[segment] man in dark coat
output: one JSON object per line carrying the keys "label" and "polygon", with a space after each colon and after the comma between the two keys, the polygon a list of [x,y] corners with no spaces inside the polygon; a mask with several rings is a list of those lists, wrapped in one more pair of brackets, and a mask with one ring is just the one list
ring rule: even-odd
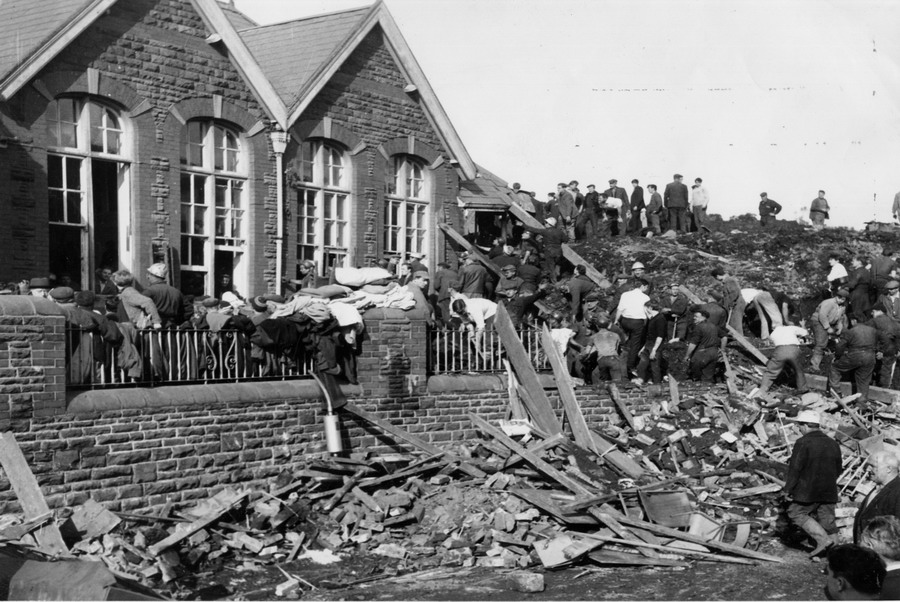
{"label": "man in dark coat", "polygon": [[644,190],[639,184],[638,179],[633,179],[632,182],[633,189],[630,200],[631,219],[627,228],[627,233],[640,233],[642,229],[641,215],[641,211],[645,209]]}
{"label": "man in dark coat", "polygon": [[588,192],[584,197],[581,207],[576,219],[576,240],[583,240],[588,236],[587,225],[591,225],[590,235],[595,237],[598,233],[598,215],[600,200],[600,194],[596,191],[595,186],[592,184],[587,187]]}
{"label": "man in dark coat", "polygon": [[[611,220],[610,224],[612,231],[612,235],[623,234],[627,231],[628,221],[628,216],[630,209],[629,201],[627,193],[624,188],[618,187],[616,178],[609,180],[609,187],[605,192],[607,199],[612,198],[618,199],[621,203],[617,210],[619,214],[611,210],[607,212],[608,218]],[[621,231],[618,230],[618,222],[621,221]]]}
{"label": "man in dark coat", "polygon": [[853,541],[858,544],[861,533],[872,519],[878,516],[890,515],[900,518],[900,461],[895,454],[885,451],[880,451],[872,454],[868,460],[871,473],[871,479],[877,486],[864,498],[857,511],[853,526]]}
{"label": "man in dark coat", "polygon": [[875,328],[864,324],[858,324],[842,332],[835,349],[835,358],[831,365],[828,377],[828,387],[832,394],[840,396],[837,392],[843,374],[853,374],[857,391],[861,395],[860,402],[865,402],[868,398],[868,393],[875,367],[877,354],[882,352],[889,345],[888,336]]}
{"label": "man in dark coat", "polygon": [[664,203],[668,213],[669,228],[679,233],[687,233],[687,226],[686,213],[689,202],[688,187],[682,182],[683,176],[680,174],[674,174],[672,183],[667,184],[664,193]]}
{"label": "man in dark coat", "polygon": [[563,259],[562,244],[567,243],[569,239],[568,235],[564,229],[559,226],[556,219],[552,218],[546,218],[547,225],[546,229],[538,229],[528,226],[524,226],[526,230],[541,234],[543,241],[542,252],[544,263],[544,269],[547,271],[552,282],[557,282],[559,269]]}
{"label": "man in dark coat", "polygon": [[454,286],[458,280],[458,276],[457,272],[451,269],[449,264],[445,262],[438,263],[438,269],[433,280],[434,295],[439,314],[439,318],[445,325],[449,323],[450,319],[450,288]]}
{"label": "man in dark coat", "polygon": [[767,193],[764,192],[760,194],[761,198],[759,204],[760,223],[764,227],[775,223],[777,214],[781,212],[782,206],[775,201],[767,197]]}
{"label": "man in dark coat", "polygon": [[871,309],[872,318],[865,323],[873,327],[883,335],[882,342],[883,346],[881,350],[882,354],[877,381],[879,387],[888,388],[893,388],[895,367],[898,351],[900,351],[900,325],[885,314],[882,307],[876,306]]}
{"label": "man in dark coat", "polygon": [[835,506],[838,500],[837,480],[842,470],[841,452],[838,443],[820,430],[821,419],[818,413],[810,410],[803,410],[796,419],[803,436],[795,442],[789,465],[784,490],[790,500],[787,512],[790,520],[815,540],[816,545],[810,556],[816,556],[836,542]]}

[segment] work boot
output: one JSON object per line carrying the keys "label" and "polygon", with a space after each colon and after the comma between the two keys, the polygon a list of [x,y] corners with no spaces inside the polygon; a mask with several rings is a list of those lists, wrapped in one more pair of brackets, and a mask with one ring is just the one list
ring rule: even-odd
{"label": "work boot", "polygon": [[815,519],[807,518],[807,520],[800,526],[807,534],[815,540],[817,546],[809,553],[809,557],[812,558],[821,554],[836,542]]}

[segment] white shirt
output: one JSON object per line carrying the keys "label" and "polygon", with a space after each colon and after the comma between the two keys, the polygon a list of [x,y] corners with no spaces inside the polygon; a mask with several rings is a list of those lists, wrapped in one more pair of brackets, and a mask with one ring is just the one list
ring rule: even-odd
{"label": "white shirt", "polygon": [[809,335],[806,329],[796,326],[791,326],[783,325],[777,327],[771,331],[770,338],[776,346],[789,345],[797,345],[801,344],[798,337],[804,337]]}
{"label": "white shirt", "polygon": [[750,288],[741,289],[741,294],[745,303],[751,303],[762,291],[758,289]]}
{"label": "white shirt", "polygon": [[650,301],[649,296],[642,292],[639,287],[621,295],[617,310],[621,318],[640,319],[647,319],[645,307]]}
{"label": "white shirt", "polygon": [[840,263],[836,263],[831,269],[827,277],[828,282],[842,278],[847,278],[848,274],[844,266]]}
{"label": "white shirt", "polygon": [[691,207],[707,207],[709,202],[709,195],[708,190],[703,186],[702,185],[692,189],[691,200]]}
{"label": "white shirt", "polygon": [[575,331],[568,328],[557,328],[555,329],[550,329],[551,337],[559,350],[560,354],[565,357],[568,344],[571,339],[575,335]]}
{"label": "white shirt", "polygon": [[464,299],[467,311],[477,330],[483,330],[485,327],[485,321],[496,314],[497,308],[497,304],[485,298],[473,298],[471,299]]}

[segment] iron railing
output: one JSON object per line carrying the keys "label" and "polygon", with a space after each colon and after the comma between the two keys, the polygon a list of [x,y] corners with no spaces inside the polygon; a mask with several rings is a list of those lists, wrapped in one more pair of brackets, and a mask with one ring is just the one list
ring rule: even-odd
{"label": "iron railing", "polygon": [[250,344],[249,338],[239,330],[223,330],[216,332],[205,330],[136,330],[120,344],[114,346],[104,341],[99,333],[69,326],[66,331],[66,353],[67,387],[74,389],[110,388],[128,386],[149,386],[183,384],[199,384],[256,380],[281,380],[304,377],[312,373],[313,357],[305,354],[295,357],[272,353]]}
{"label": "iron railing", "polygon": [[[429,374],[501,372],[505,370],[503,359],[507,356],[497,331],[485,330],[480,347],[476,342],[476,337],[466,330],[436,329],[429,329],[428,338],[428,361],[427,368]],[[532,364],[537,371],[552,370],[541,345],[541,330],[526,327],[517,331]]]}

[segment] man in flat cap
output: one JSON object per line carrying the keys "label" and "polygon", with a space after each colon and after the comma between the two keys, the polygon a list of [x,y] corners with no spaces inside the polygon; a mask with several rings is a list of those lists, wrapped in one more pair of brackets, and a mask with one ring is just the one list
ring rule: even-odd
{"label": "man in flat cap", "polygon": [[834,297],[822,301],[815,310],[810,320],[810,324],[814,339],[814,347],[810,360],[809,367],[810,371],[818,371],[828,343],[829,336],[840,336],[846,324],[845,309],[849,293],[846,289],[842,288],[837,291]]}
{"label": "man in flat cap", "polygon": [[789,519],[815,540],[816,545],[810,556],[816,556],[836,542],[835,506],[838,500],[837,479],[841,473],[842,465],[840,446],[820,429],[821,419],[817,412],[803,409],[796,418],[802,436],[794,445],[783,490],[790,500],[787,512]]}
{"label": "man in flat cap", "polygon": [[166,329],[176,328],[185,322],[185,302],[183,294],[177,289],[167,284],[168,266],[164,263],[154,263],[147,270],[149,285],[142,293],[151,299],[155,305],[162,321],[162,327]]}
{"label": "man in flat cap", "polygon": [[689,203],[688,189],[686,185],[682,183],[683,175],[675,173],[673,177],[673,182],[667,184],[664,193],[664,204],[668,212],[669,228],[679,233],[687,233],[687,228],[686,213]]}
{"label": "man in flat cap", "polygon": [[782,206],[778,203],[768,197],[766,192],[760,193],[759,211],[760,217],[760,222],[763,227],[766,227],[773,224],[777,220],[776,216],[782,211]]}
{"label": "man in flat cap", "polygon": [[410,281],[405,287],[413,296],[416,308],[423,311],[425,315],[428,326],[434,325],[434,309],[428,301],[426,296],[428,292],[430,281],[430,277],[428,271],[420,270],[413,273]]}

